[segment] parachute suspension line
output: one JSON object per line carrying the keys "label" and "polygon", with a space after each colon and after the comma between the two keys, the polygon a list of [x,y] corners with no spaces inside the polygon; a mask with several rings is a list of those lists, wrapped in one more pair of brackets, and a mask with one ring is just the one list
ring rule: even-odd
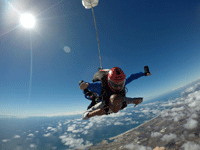
{"label": "parachute suspension line", "polygon": [[101,56],[100,52],[99,39],[97,29],[95,17],[93,7],[91,7],[94,21],[96,31],[97,39],[98,47],[99,55],[100,65],[101,70],[102,68]]}

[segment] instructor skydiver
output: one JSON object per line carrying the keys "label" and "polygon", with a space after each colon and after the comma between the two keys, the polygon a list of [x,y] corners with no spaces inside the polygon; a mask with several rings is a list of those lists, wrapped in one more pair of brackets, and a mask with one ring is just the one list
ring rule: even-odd
{"label": "instructor skydiver", "polygon": [[149,72],[148,66],[144,66],[145,72],[146,73],[140,72],[135,74],[131,74],[130,76],[126,78],[126,76],[122,70],[118,67],[115,67],[110,70],[99,70],[94,76],[92,82],[101,81],[101,83],[86,83],[82,80],[79,84],[79,88],[82,90],[92,92],[97,94],[102,101],[93,106],[86,111],[83,115],[83,119],[87,120],[88,119],[94,116],[108,114],[112,113],[116,113],[124,108],[129,104],[135,104],[135,106],[143,101],[143,98],[130,98],[126,97],[125,85],[129,84],[130,82],[143,76],[148,76],[152,74]]}

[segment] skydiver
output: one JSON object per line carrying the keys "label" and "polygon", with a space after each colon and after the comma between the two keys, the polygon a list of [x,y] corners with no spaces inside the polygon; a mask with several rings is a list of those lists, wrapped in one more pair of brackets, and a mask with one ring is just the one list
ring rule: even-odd
{"label": "skydiver", "polygon": [[[99,70],[94,76],[92,82],[101,81],[101,83],[87,83],[83,81],[79,82],[79,88],[84,91],[85,96],[94,93],[96,93],[95,99],[91,99],[92,101],[87,111],[85,111],[82,118],[85,120],[95,116],[107,115],[111,113],[116,113],[120,110],[124,109],[128,104],[135,104],[136,107],[139,104],[144,100],[140,97],[136,98],[130,98],[126,97],[126,93],[125,86],[130,83],[130,82],[143,76],[149,76],[152,74],[149,72],[148,66],[144,66],[145,72],[146,73],[140,72],[135,74],[131,74],[130,76],[126,78],[126,76],[122,70],[118,67],[114,67],[110,70]],[[102,100],[101,102],[97,103],[98,100]],[[90,94],[87,93],[89,92]],[[94,106],[91,105],[93,104]]]}

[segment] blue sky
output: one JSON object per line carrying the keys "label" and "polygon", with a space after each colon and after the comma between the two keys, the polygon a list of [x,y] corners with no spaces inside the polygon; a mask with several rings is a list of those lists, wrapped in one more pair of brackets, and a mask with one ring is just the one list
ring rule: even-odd
{"label": "blue sky", "polygon": [[[33,1],[29,0],[4,0],[0,2],[0,74],[0,114],[23,115],[36,115],[72,113],[80,111],[84,111],[90,102],[86,100],[78,86],[80,80],[91,82],[93,76],[99,66],[99,60],[95,28],[91,10],[85,9],[82,5],[81,0],[67,0],[63,1],[51,0],[42,2],[38,0]],[[178,0],[160,1],[156,0],[152,1],[144,0],[139,1],[127,0],[125,3],[120,0],[105,1],[100,0],[98,6],[94,8],[99,37],[103,68],[111,68],[117,66],[121,68],[128,75],[142,71],[144,66],[148,65],[152,74],[150,77],[143,77],[130,83],[127,87],[129,91],[126,95],[132,97],[143,96],[145,100],[165,93],[198,79],[200,74],[199,67],[199,60],[200,56],[199,45],[200,2],[196,0],[188,1]],[[36,23],[34,28],[29,30],[21,26],[19,21],[21,14],[30,12],[36,19]],[[32,85],[30,89],[30,79],[31,51],[32,49]],[[63,51],[65,46],[70,47],[70,52]],[[29,90],[31,91],[29,99]]]}

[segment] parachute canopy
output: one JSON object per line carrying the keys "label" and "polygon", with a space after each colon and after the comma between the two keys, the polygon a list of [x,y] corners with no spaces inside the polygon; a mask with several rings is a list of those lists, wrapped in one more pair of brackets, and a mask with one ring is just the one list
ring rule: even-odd
{"label": "parachute canopy", "polygon": [[82,2],[83,6],[87,9],[89,9],[98,5],[99,1],[100,0],[82,0]]}

